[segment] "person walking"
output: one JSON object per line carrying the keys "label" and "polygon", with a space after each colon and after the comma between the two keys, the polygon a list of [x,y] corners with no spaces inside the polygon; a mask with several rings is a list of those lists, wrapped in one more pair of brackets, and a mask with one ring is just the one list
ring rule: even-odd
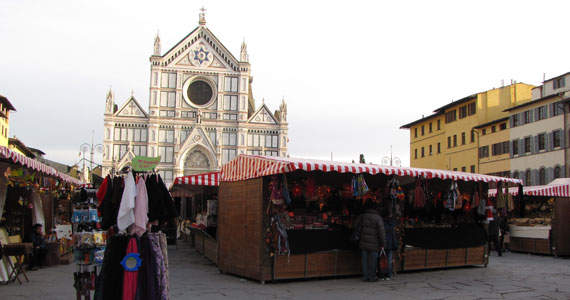
{"label": "person walking", "polygon": [[359,246],[361,250],[362,260],[362,265],[363,281],[369,281],[373,282],[378,280],[376,273],[378,265],[378,259],[379,251],[386,245],[386,238],[384,228],[384,222],[376,209],[376,205],[373,201],[368,200],[365,205],[365,212],[358,217],[357,219],[355,228],[359,228],[360,233]]}
{"label": "person walking", "polygon": [[488,232],[489,254],[491,249],[491,244],[493,244],[494,249],[498,252],[498,256],[502,256],[502,246],[499,242],[499,234],[500,230],[501,218],[497,213],[497,212],[494,208],[492,209],[493,215],[493,220],[489,221]]}
{"label": "person walking", "polygon": [[399,241],[396,234],[395,229],[395,219],[388,214],[383,214],[384,227],[385,233],[385,237],[386,241],[384,249],[386,254],[388,265],[388,272],[382,272],[381,277],[382,275],[382,280],[391,280],[393,273],[393,265],[392,267],[393,259],[393,251],[397,250],[399,245]]}

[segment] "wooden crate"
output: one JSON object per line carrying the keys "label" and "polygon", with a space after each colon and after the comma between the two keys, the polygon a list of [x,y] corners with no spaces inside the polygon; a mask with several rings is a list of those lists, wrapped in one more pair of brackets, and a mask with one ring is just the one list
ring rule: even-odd
{"label": "wooden crate", "polygon": [[283,279],[304,278],[305,276],[306,254],[299,254],[297,255],[276,255],[274,262],[274,279]]}
{"label": "wooden crate", "polygon": [[458,248],[456,249],[448,249],[447,254],[447,260],[446,265],[449,267],[460,266],[464,266],[466,263],[467,249],[465,248]]}
{"label": "wooden crate", "polygon": [[341,251],[337,253],[336,268],[336,275],[354,275],[362,273],[361,258],[359,251]]}
{"label": "wooden crate", "polygon": [[546,254],[548,255],[552,254],[551,252],[550,239],[534,239],[535,243],[535,249],[536,253],[542,254]]}
{"label": "wooden crate", "polygon": [[485,246],[481,246],[479,247],[467,248],[466,265],[472,265],[485,264]]}
{"label": "wooden crate", "polygon": [[446,266],[447,254],[447,250],[445,249],[428,249],[427,251],[426,268],[441,268]]}
{"label": "wooden crate", "polygon": [[336,263],[336,252],[318,252],[316,253],[311,253],[307,254],[307,272],[306,270],[307,277],[314,277],[331,276],[335,275]]}
{"label": "wooden crate", "polygon": [[411,249],[405,249],[404,254],[403,252],[404,257],[404,261],[403,270],[409,270],[426,269],[426,258],[427,250],[422,248],[413,248]]}

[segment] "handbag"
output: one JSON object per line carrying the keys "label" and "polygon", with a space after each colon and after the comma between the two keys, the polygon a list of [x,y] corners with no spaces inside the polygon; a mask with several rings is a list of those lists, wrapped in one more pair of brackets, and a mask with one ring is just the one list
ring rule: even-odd
{"label": "handbag", "polygon": [[379,260],[379,269],[381,273],[388,273],[389,271],[388,261],[386,253],[384,249],[385,248],[382,248],[380,253]]}

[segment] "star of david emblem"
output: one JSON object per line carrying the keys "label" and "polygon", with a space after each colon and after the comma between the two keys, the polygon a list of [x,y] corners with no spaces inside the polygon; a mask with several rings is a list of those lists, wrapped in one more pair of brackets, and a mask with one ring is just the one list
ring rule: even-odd
{"label": "star of david emblem", "polygon": [[194,58],[194,60],[200,61],[198,62],[203,65],[204,61],[209,61],[208,56],[210,52],[209,51],[205,51],[203,47],[199,47],[201,48],[198,50],[193,51],[195,55]]}

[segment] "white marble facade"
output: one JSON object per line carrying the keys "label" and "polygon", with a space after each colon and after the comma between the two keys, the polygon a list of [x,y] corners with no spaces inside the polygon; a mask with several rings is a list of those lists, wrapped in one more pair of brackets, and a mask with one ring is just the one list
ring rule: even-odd
{"label": "white marble facade", "polygon": [[206,26],[205,14],[201,12],[199,20],[199,26],[162,56],[159,35],[155,38],[153,54],[150,58],[150,87],[148,112],[143,109],[133,95],[121,106],[116,106],[113,91],[108,92],[105,106],[103,170],[105,175],[113,169],[119,170],[129,165],[134,156],[162,156],[158,169],[168,185],[178,176],[217,171],[222,165],[240,154],[249,154],[275,156],[288,156],[287,146],[288,138],[287,105],[283,98],[279,110],[272,113],[264,103],[256,107],[251,90],[252,81],[246,43],[242,44],[239,59],[233,56]]}

